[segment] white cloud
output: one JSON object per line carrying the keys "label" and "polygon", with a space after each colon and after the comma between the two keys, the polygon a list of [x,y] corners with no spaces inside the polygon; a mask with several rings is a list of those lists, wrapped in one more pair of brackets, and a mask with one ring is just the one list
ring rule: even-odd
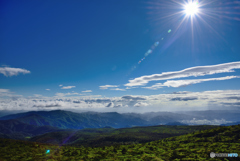
{"label": "white cloud", "polygon": [[104,86],[99,86],[100,89],[106,89],[110,88],[119,87],[118,85],[102,85]]}
{"label": "white cloud", "polygon": [[139,102],[135,104],[134,107],[149,106],[148,105],[148,104],[143,102]]}
{"label": "white cloud", "polygon": [[0,97],[5,97],[18,98],[23,96],[21,95],[17,95],[13,93],[15,92],[12,92],[8,89],[0,89]]}
{"label": "white cloud", "polygon": [[114,107],[118,108],[124,106],[122,104],[118,104],[114,106]]}
{"label": "white cloud", "polygon": [[127,91],[124,89],[117,88],[113,88],[109,90],[123,91]]}
{"label": "white cloud", "polygon": [[54,95],[61,97],[69,96],[74,95],[84,95],[76,92],[74,93],[57,93]]}
{"label": "white cloud", "polygon": [[240,78],[239,76],[224,76],[226,77],[213,78],[203,79],[199,79],[183,80],[169,80],[163,83],[164,84],[160,83],[156,83],[155,85],[148,87],[141,87],[143,88],[155,90],[161,88],[165,86],[168,87],[175,87],[175,88],[177,87],[186,86],[190,85],[204,82],[208,81],[212,81],[227,80],[235,78]]}
{"label": "white cloud", "polygon": [[126,96],[122,96],[121,98],[127,100],[133,101],[146,100],[146,98],[142,96],[138,96],[124,95]]}
{"label": "white cloud", "polygon": [[34,94],[34,97],[42,97],[42,95],[38,94]]}
{"label": "white cloud", "polygon": [[92,90],[84,90],[86,91],[81,91],[84,92],[92,92]]}
{"label": "white cloud", "polygon": [[188,77],[193,76],[197,77],[198,76],[210,75],[219,73],[234,72],[233,68],[234,69],[240,69],[240,60],[239,62],[235,62],[220,64],[216,65],[204,66],[199,66],[183,69],[185,70],[170,72],[164,72],[161,74],[156,74],[144,76],[139,77],[132,80],[129,80],[129,83],[125,84],[125,86],[141,86],[145,85],[149,82],[151,81],[164,80],[180,78]]}
{"label": "white cloud", "polygon": [[11,95],[12,91],[11,93],[9,89],[0,89],[0,97],[10,97],[12,94]]}
{"label": "white cloud", "polygon": [[0,74],[1,72],[4,76],[8,77],[8,76],[12,77],[10,76],[16,76],[21,73],[24,74],[29,74],[30,72],[30,71],[25,69],[19,68],[5,67],[0,67]]}
{"label": "white cloud", "polygon": [[8,89],[0,89],[0,93],[9,93],[11,91]]}
{"label": "white cloud", "polygon": [[64,86],[60,89],[71,89],[77,87],[75,86]]}
{"label": "white cloud", "polygon": [[44,90],[50,91],[50,89],[46,89]]}
{"label": "white cloud", "polygon": [[61,85],[63,84],[59,85],[60,87],[64,85]]}

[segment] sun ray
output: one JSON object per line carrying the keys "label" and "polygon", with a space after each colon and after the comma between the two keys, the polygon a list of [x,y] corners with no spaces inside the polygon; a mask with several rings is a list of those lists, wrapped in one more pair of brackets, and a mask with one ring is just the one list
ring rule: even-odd
{"label": "sun ray", "polygon": [[179,6],[184,6],[185,4],[177,1],[175,0],[171,0],[177,4],[181,5]]}
{"label": "sun ray", "polygon": [[237,16],[240,15],[240,7],[236,6],[240,3],[240,1],[229,2],[216,0],[186,0],[178,1],[180,0],[175,0],[165,1],[157,0],[154,2],[150,2],[152,6],[151,9],[152,14],[155,14],[156,17],[151,17],[153,22],[157,25],[161,25],[161,27],[173,28],[173,34],[177,33],[180,29],[184,29],[181,31],[186,31],[185,26],[190,28],[189,32],[190,32],[191,36],[192,48],[194,44],[194,40],[196,37],[196,35],[201,35],[203,27],[209,28],[211,30],[206,30],[212,32],[218,36],[222,40],[226,42],[217,29],[217,24],[221,25],[221,24],[225,23],[229,23],[225,20],[233,20],[240,21],[240,17]]}
{"label": "sun ray", "polygon": [[227,43],[227,42],[215,29],[210,25],[200,16],[199,17],[203,23],[204,22],[211,30],[212,31],[216,34],[216,35]]}
{"label": "sun ray", "polygon": [[159,16],[158,20],[170,17],[177,15],[179,15],[179,14],[184,12],[182,11],[178,11],[180,12],[176,12],[172,14],[166,16],[160,17]]}
{"label": "sun ray", "polygon": [[175,32],[178,30],[187,17],[185,16],[181,21],[177,27]]}

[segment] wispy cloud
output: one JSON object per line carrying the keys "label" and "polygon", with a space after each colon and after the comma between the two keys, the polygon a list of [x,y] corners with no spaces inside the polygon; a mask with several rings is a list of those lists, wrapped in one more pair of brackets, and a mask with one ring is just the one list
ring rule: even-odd
{"label": "wispy cloud", "polygon": [[60,89],[71,89],[77,87],[75,86],[64,86]]}
{"label": "wispy cloud", "polygon": [[87,92],[85,93],[92,92],[92,90],[91,90],[86,90],[81,92]]}
{"label": "wispy cloud", "polygon": [[190,85],[204,82],[209,81],[214,81],[227,80],[235,78],[240,78],[239,76],[228,76],[224,77],[215,78],[203,79],[199,79],[183,80],[169,80],[163,83],[164,84],[160,83],[156,83],[155,85],[148,87],[141,87],[143,88],[155,90],[161,88],[165,86],[166,87],[175,87],[175,88],[177,87],[186,86]]}
{"label": "wispy cloud", "polygon": [[0,93],[9,93],[11,91],[8,89],[0,89]]}
{"label": "wispy cloud", "polygon": [[8,77],[15,76],[16,76],[20,74],[29,74],[30,72],[30,71],[25,69],[19,68],[5,67],[0,67],[0,73],[7,77],[10,76]]}
{"label": "wispy cloud", "polygon": [[123,91],[127,91],[124,89],[117,88],[113,88],[109,90]]}
{"label": "wispy cloud", "polygon": [[50,89],[46,89],[44,90],[50,91]]}
{"label": "wispy cloud", "polygon": [[61,85],[63,84],[59,85],[60,87],[64,85]]}
{"label": "wispy cloud", "polygon": [[204,66],[199,66],[183,69],[185,70],[170,72],[164,72],[161,74],[156,74],[144,76],[139,77],[132,80],[129,80],[129,83],[125,84],[125,86],[141,86],[145,85],[149,82],[151,81],[164,80],[180,78],[188,77],[193,76],[197,77],[198,76],[210,75],[219,73],[234,72],[233,68],[234,69],[240,69],[240,61],[236,62],[235,62],[220,64],[216,65]]}
{"label": "wispy cloud", "polygon": [[171,98],[170,101],[189,101],[196,100],[199,98],[195,97],[173,97],[175,98]]}
{"label": "wispy cloud", "polygon": [[8,89],[0,89],[0,97],[8,97],[15,98],[22,97],[22,95],[17,95],[13,93],[15,92],[12,92]]}
{"label": "wispy cloud", "polygon": [[42,95],[38,94],[34,94],[34,97],[44,97]]}
{"label": "wispy cloud", "polygon": [[102,85],[104,86],[99,86],[100,89],[106,89],[110,88],[119,87],[118,85]]}
{"label": "wispy cloud", "polygon": [[76,92],[74,93],[57,93],[54,95],[61,97],[69,96],[76,95],[84,95]]}

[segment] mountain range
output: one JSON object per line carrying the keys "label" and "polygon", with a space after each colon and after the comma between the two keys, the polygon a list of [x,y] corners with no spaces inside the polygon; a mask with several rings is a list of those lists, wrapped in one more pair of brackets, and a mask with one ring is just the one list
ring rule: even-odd
{"label": "mountain range", "polygon": [[36,126],[27,124],[17,120],[12,119],[10,120],[1,120],[0,123],[0,137],[3,138],[19,139],[22,140],[29,138],[33,136],[44,134],[50,132],[57,131],[61,131],[61,129],[55,127],[49,126]]}
{"label": "mountain range", "polygon": [[104,113],[92,112],[86,112],[78,113],[69,111],[59,110],[54,110],[52,111],[33,111],[14,114],[6,115],[0,118],[0,137],[4,138],[23,139],[27,137],[31,137],[51,132],[68,130],[73,129],[77,130],[89,128],[102,128],[106,127],[113,128],[127,128],[139,126],[169,125],[188,125],[182,120],[203,119],[224,119],[232,122],[227,124],[221,124],[224,126],[239,124],[240,118],[240,113],[234,113],[226,111],[194,111],[182,113],[164,112],[152,112],[140,114],[138,113],[126,113],[108,112]]}

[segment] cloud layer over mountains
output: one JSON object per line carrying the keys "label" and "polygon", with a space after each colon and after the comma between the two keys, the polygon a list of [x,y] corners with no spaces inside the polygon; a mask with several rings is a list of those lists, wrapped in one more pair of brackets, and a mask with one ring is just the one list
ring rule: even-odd
{"label": "cloud layer over mountains", "polygon": [[127,95],[120,97],[112,97],[104,98],[99,95],[91,95],[87,96],[77,95],[73,96],[67,93],[59,94],[53,97],[45,97],[40,95],[36,95],[31,97],[24,97],[19,95],[15,95],[7,89],[1,89],[0,94],[2,97],[7,95],[8,99],[0,98],[0,110],[39,110],[68,109],[78,110],[93,111],[106,111],[129,112],[136,112],[165,111],[181,111],[188,110],[186,111],[197,110],[222,109],[240,109],[240,90],[217,90],[213,91],[193,92],[183,91],[166,94],[151,95],[147,96],[141,95]]}

